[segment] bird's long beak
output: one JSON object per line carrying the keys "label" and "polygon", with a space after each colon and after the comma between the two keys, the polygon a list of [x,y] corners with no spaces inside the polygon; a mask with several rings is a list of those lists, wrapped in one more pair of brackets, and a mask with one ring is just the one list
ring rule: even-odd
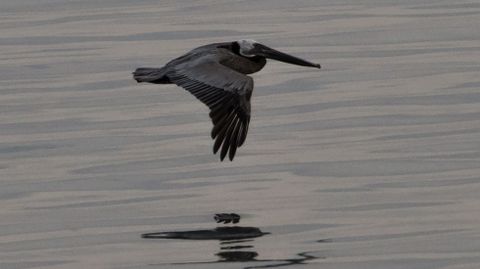
{"label": "bird's long beak", "polygon": [[255,43],[255,47],[259,51],[254,54],[258,55],[263,56],[267,58],[273,59],[287,63],[303,66],[321,68],[320,64],[313,63],[297,57],[290,55],[287,54],[257,43],[256,45]]}

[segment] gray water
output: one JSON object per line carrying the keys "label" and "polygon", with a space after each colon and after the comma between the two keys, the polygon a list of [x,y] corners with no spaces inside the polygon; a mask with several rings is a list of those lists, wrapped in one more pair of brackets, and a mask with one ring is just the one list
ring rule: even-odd
{"label": "gray water", "polygon": [[[286,267],[351,269],[381,269],[419,268],[480,269],[480,5],[479,1],[376,0],[354,1],[323,0],[281,1],[169,1],[17,0],[0,2],[0,269],[46,268],[267,268]],[[188,93],[176,86],[136,84],[130,73],[139,66],[157,66],[199,45],[247,37],[322,65],[321,71],[271,61],[263,71],[253,75],[256,84],[252,104],[252,117],[248,139],[233,162],[221,162],[211,153],[210,124],[207,108]],[[141,239],[143,233],[214,229],[213,213],[236,212],[243,216],[241,226],[257,227],[270,234],[249,241],[232,244],[217,241],[153,240]],[[229,255],[244,262],[228,262]]]}

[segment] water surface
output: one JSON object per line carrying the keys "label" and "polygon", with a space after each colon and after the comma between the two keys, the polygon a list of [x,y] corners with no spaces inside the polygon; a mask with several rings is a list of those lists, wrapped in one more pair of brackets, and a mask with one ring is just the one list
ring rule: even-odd
{"label": "water surface", "polygon": [[[480,53],[480,5],[477,1],[381,0],[349,1],[328,0],[272,1],[136,1],[18,0],[0,2],[0,269],[39,268],[265,268],[286,267],[351,269],[385,269],[416,268],[480,269]],[[157,66],[197,46],[213,42],[249,38],[322,64],[322,71],[272,62],[254,76],[256,86],[252,103],[253,115],[246,144],[238,150],[235,162],[221,162],[211,153],[210,124],[207,108],[179,87],[136,84],[130,73],[139,66]],[[145,233],[215,229],[213,215],[224,211],[242,214],[241,226],[257,227],[271,234],[241,242],[166,240],[148,240],[140,237]]]}

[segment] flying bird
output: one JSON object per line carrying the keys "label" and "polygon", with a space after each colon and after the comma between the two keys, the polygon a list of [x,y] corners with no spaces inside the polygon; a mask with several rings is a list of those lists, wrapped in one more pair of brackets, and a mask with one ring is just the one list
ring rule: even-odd
{"label": "flying bird", "polygon": [[210,137],[215,140],[213,149],[215,155],[221,147],[220,158],[221,162],[228,155],[232,162],[238,147],[242,146],[246,138],[250,120],[251,106],[250,101],[253,90],[253,79],[248,74],[258,72],[265,66],[267,58],[302,66],[321,68],[319,64],[313,63],[287,54],[268,47],[253,40],[243,40],[229,42],[208,44],[194,49],[184,55],[170,61],[162,68],[138,68],[133,73],[134,79],[138,82],[145,82],[157,84],[175,84],[187,90],[203,103],[209,107],[210,111],[209,115],[213,124]]}

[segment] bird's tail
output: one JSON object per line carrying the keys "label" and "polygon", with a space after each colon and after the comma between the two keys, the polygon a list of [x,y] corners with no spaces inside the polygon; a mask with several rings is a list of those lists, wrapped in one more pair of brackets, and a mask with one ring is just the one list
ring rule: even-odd
{"label": "bird's tail", "polygon": [[138,82],[146,82],[158,84],[166,84],[171,83],[168,78],[168,77],[165,76],[165,72],[164,68],[138,68],[131,74],[133,74],[133,78]]}

